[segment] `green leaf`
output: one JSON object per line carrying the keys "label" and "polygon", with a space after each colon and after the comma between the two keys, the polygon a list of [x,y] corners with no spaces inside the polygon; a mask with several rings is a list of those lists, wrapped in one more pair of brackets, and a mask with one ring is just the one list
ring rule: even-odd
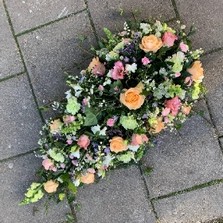
{"label": "green leaf", "polygon": [[85,119],[84,126],[93,126],[98,124],[98,121],[96,115],[88,108],[85,113],[86,115]]}
{"label": "green leaf", "polygon": [[68,183],[68,189],[74,194],[78,193],[77,192],[77,187],[75,186],[71,180],[69,180]]}

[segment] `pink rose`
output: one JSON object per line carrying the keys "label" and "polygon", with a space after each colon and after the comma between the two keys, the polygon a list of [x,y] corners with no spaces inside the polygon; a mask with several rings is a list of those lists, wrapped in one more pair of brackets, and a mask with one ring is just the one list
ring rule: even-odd
{"label": "pink rose", "polygon": [[151,61],[148,59],[150,58],[144,57],[141,59],[143,65],[146,65],[150,63]]}
{"label": "pink rose", "polygon": [[111,76],[114,80],[123,79],[124,79],[124,75],[125,75],[123,63],[121,61],[117,61],[116,63],[115,61],[115,64],[111,74]]}
{"label": "pink rose", "polygon": [[45,170],[51,170],[55,172],[57,170],[53,163],[50,159],[44,159],[42,162],[42,164]]}
{"label": "pink rose", "polygon": [[99,85],[98,88],[99,91],[103,91],[104,89],[103,85]]}
{"label": "pink rose", "polygon": [[172,115],[175,116],[177,115],[181,106],[181,102],[179,98],[177,96],[171,99],[167,100],[166,100],[165,104],[166,108],[169,108],[171,112]]}
{"label": "pink rose", "polygon": [[148,138],[145,134],[133,134],[132,136],[132,140],[131,145],[135,146],[143,144],[145,141],[147,143],[149,139]]}
{"label": "pink rose", "polygon": [[107,126],[111,127],[114,126],[116,120],[113,118],[109,118],[107,121]]}
{"label": "pink rose", "polygon": [[75,116],[69,115],[67,115],[63,117],[63,120],[65,124],[67,124],[71,123],[75,120]]}
{"label": "pink rose", "polygon": [[162,38],[162,40],[165,46],[170,47],[172,47],[174,45],[174,41],[178,39],[178,37],[176,35],[171,32],[165,32]]}
{"label": "pink rose", "polygon": [[187,52],[189,48],[188,45],[182,42],[180,44],[180,48],[182,52]]}
{"label": "pink rose", "polygon": [[89,147],[90,141],[90,140],[88,136],[83,134],[84,135],[81,135],[77,142],[78,145],[82,148],[87,149],[88,145]]}

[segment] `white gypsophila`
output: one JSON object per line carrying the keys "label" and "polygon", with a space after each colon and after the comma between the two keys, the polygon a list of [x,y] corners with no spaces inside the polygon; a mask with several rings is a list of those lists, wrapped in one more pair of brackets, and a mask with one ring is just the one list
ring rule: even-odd
{"label": "white gypsophila", "polygon": [[139,148],[141,146],[137,145],[133,146],[135,145],[128,145],[128,149],[134,152],[136,152]]}
{"label": "white gypsophila", "polygon": [[135,72],[137,69],[137,64],[135,63],[131,64],[130,66],[130,64],[126,64],[126,66],[125,67],[127,71],[131,73],[135,73]]}
{"label": "white gypsophila", "polygon": [[106,76],[110,78],[111,78],[112,70],[109,70]]}
{"label": "white gypsophila", "polygon": [[107,127],[104,127],[101,131],[101,129],[100,125],[96,125],[96,126],[91,127],[91,130],[94,134],[99,133],[99,135],[105,136],[106,134]]}
{"label": "white gypsophila", "polygon": [[74,95],[71,94],[71,90],[69,90],[65,92],[66,96],[66,99],[68,99],[72,97]]}
{"label": "white gypsophila", "polygon": [[70,86],[74,89],[75,93],[75,96],[78,97],[79,97],[82,92],[83,88],[78,84],[74,84],[76,85],[72,85]]}
{"label": "white gypsophila", "polygon": [[110,85],[111,84],[111,80],[109,79],[107,79],[103,84],[103,86]]}
{"label": "white gypsophila", "polygon": [[140,29],[142,29],[142,32],[145,34],[147,34],[152,31],[150,24],[146,23],[140,23]]}

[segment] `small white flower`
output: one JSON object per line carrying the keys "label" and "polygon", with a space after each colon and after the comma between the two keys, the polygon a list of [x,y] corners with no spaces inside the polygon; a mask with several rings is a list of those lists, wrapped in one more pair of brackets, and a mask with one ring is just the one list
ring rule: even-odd
{"label": "small white flower", "polygon": [[71,90],[69,90],[65,92],[67,100],[68,99],[72,97]]}
{"label": "small white flower", "polygon": [[140,23],[140,29],[142,29],[143,33],[146,34],[147,34],[152,31],[150,24],[146,23]]}
{"label": "small white flower", "polygon": [[99,135],[104,135],[105,137],[106,133],[107,127],[104,127],[101,131],[101,129],[100,125],[96,125],[96,126],[91,127],[91,130],[94,134],[99,133]]}
{"label": "small white flower", "polygon": [[137,64],[135,63],[131,64],[133,65],[127,64],[126,63],[126,67],[125,67],[127,71],[131,73],[135,73],[135,72],[137,69]]}
{"label": "small white flower", "polygon": [[110,85],[111,84],[111,80],[109,79],[107,79],[103,84],[103,86]]}
{"label": "small white flower", "polygon": [[136,152],[139,148],[141,146],[137,145],[135,146],[133,145],[128,145],[128,149],[134,152]]}

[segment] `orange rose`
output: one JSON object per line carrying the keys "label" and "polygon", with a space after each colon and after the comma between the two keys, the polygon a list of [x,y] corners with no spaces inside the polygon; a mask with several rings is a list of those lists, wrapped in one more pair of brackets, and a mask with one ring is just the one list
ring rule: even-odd
{"label": "orange rose", "polygon": [[121,152],[127,150],[127,144],[122,137],[115,136],[117,137],[113,137],[110,141],[110,149],[111,151],[116,153]]}
{"label": "orange rose", "polygon": [[187,69],[187,73],[188,72],[193,76],[191,77],[193,81],[197,83],[201,83],[203,78],[204,78],[204,69],[202,67],[202,63],[199,61],[195,61],[192,66],[191,68]]}
{"label": "orange rose", "polygon": [[82,183],[87,184],[89,184],[94,183],[95,179],[95,175],[96,174],[87,172],[84,176],[83,174],[80,179]]}
{"label": "orange rose", "polygon": [[143,95],[141,95],[143,88],[144,87],[142,83],[139,83],[135,88],[131,88],[127,90],[125,89],[124,88],[124,93],[121,93],[120,96],[120,102],[123,104],[131,110],[135,110],[140,108],[144,102],[145,98],[145,96]]}
{"label": "orange rose", "polygon": [[183,105],[181,109],[182,111],[185,115],[189,115],[189,114],[191,110],[191,106],[189,106]]}
{"label": "orange rose", "polygon": [[165,127],[163,120],[162,122],[162,117],[158,118],[157,120],[152,127],[152,132],[154,133],[158,133],[162,131]]}
{"label": "orange rose", "polygon": [[53,121],[52,121],[50,125],[50,132],[53,133],[59,132],[59,131],[63,124],[60,120],[61,119],[57,119]]}
{"label": "orange rose", "polygon": [[104,64],[100,62],[98,57],[95,57],[95,59],[94,57],[88,67],[88,71],[91,71],[93,74],[101,76],[105,74],[105,69],[106,71]]}
{"label": "orange rose", "polygon": [[47,182],[43,184],[44,188],[44,189],[47,193],[51,193],[56,192],[57,189],[59,185],[60,184],[52,180],[51,180],[47,181]]}
{"label": "orange rose", "polygon": [[163,46],[162,40],[154,35],[150,35],[148,36],[144,36],[141,41],[140,48],[141,49],[145,52],[149,52],[151,51],[155,53]]}

